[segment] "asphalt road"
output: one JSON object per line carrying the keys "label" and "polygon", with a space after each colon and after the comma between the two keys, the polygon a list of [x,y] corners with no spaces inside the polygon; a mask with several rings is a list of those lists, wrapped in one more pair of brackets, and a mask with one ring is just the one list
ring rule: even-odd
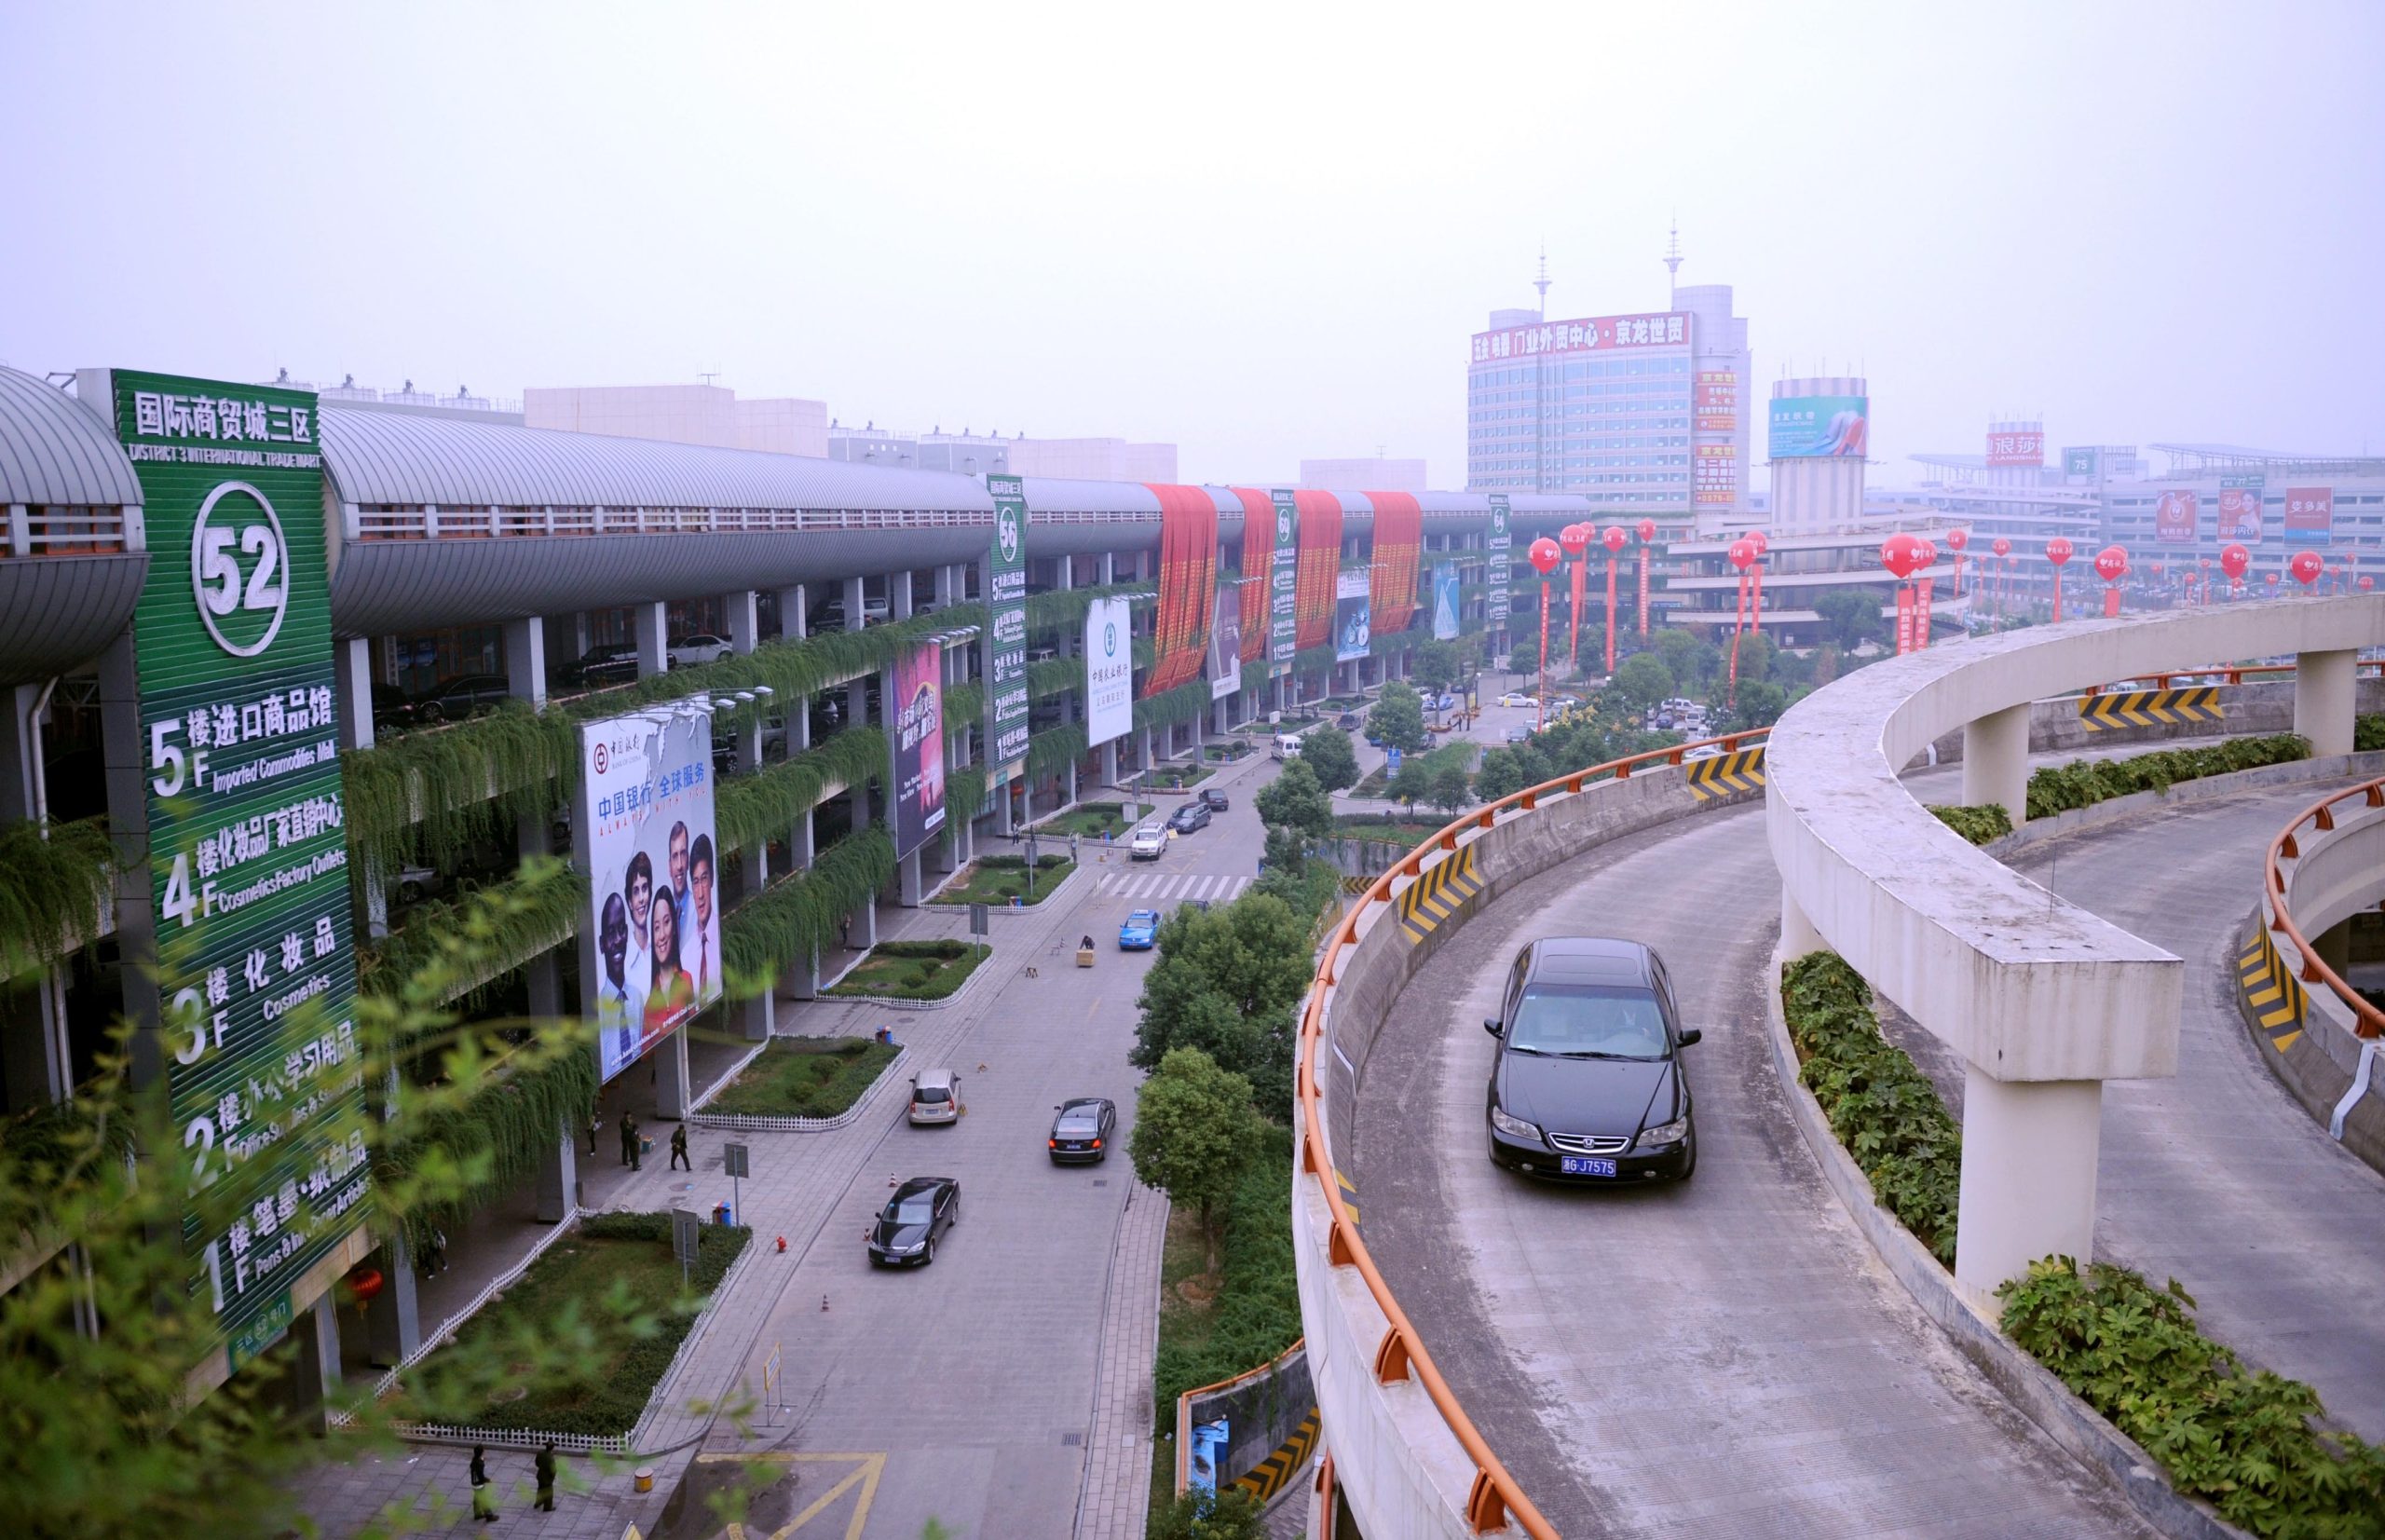
{"label": "asphalt road", "polygon": [[[1411,982],[1366,1070],[1355,1162],[1364,1237],[1473,1419],[1560,1532],[1566,1534],[1760,1536],[2145,1534],[2132,1512],[2014,1411],[1952,1348],[1884,1270],[1827,1187],[1788,1114],[1764,1038],[1760,974],[1778,933],[1778,889],[1757,807],[1705,816],[1613,843],[1516,890],[1474,920]],[[1525,940],[1557,933],[1623,935],[1653,943],[1669,961],[1687,1020],[1706,1034],[1687,1054],[1702,1147],[1697,1176],[1688,1186],[1592,1192],[1551,1187],[1495,1170],[1485,1158],[1481,1099],[1492,1047],[1478,1022],[1493,1014],[1503,973]]]}

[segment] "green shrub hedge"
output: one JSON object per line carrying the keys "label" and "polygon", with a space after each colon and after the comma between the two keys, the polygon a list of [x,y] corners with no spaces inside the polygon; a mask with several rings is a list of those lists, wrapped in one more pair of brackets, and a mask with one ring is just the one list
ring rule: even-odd
{"label": "green shrub hedge", "polygon": [[2106,799],[2149,790],[2163,790],[2179,782],[2309,758],[2311,751],[2308,741],[2293,734],[2234,738],[2207,748],[2159,751],[2119,759],[2084,760],[2037,770],[2028,780],[2026,817],[2033,820],[2092,805]]}
{"label": "green shrub hedge", "polygon": [[1160,1431],[1173,1431],[1176,1399],[1185,1391],[1234,1376],[1273,1360],[1302,1336],[1290,1226],[1292,1163],[1289,1129],[1269,1124],[1223,1216],[1219,1289],[1211,1304],[1207,1336],[1195,1345],[1173,1339],[1165,1313],[1155,1365],[1154,1411]]}
{"label": "green shrub hedge", "polygon": [[2385,750],[2385,714],[2369,714],[2356,717],[2354,729],[2354,752],[2373,752]]}
{"label": "green shrub hedge", "polygon": [[713,1113],[788,1117],[824,1118],[836,1116],[850,1109],[869,1088],[899,1052],[895,1047],[859,1038],[828,1040],[774,1037],[764,1053],[721,1090],[705,1111]]}
{"label": "green shrub hedge", "polygon": [[1976,846],[1983,846],[2012,832],[2009,812],[2000,803],[1978,807],[1930,805],[1928,810],[1969,842]]}
{"label": "green shrub hedge", "polygon": [[1961,1151],[1959,1130],[1936,1091],[1905,1053],[1885,1040],[1870,1003],[1871,990],[1860,974],[1833,952],[1817,952],[1797,960],[1784,969],[1782,993],[1787,1028],[1802,1060],[1800,1082],[1814,1092],[1836,1137],[1871,1180],[1874,1195],[1943,1264],[1951,1268],[1956,1252]]}
{"label": "green shrub hedge", "polygon": [[2348,1433],[2313,1432],[2310,1421],[2324,1414],[2310,1386],[2267,1372],[2246,1373],[2227,1348],[2203,1335],[2191,1318],[2195,1301],[2174,1280],[2158,1291],[2137,1272],[2096,1262],[2083,1280],[2070,1257],[2034,1263],[2028,1276],[2000,1285],[2005,1332],[2162,1464],[2177,1490],[2208,1500],[2228,1520],[2257,1534],[2293,1540],[2355,1540],[2385,1536],[2385,1451]]}
{"label": "green shrub hedge", "polygon": [[989,953],[957,940],[880,942],[853,972],[822,993],[830,996],[872,996],[921,1001],[944,1000],[957,991]]}

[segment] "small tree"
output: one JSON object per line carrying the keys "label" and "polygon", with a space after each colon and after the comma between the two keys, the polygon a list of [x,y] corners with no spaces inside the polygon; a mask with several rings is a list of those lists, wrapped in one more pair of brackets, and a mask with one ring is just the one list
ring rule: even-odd
{"label": "small tree", "polygon": [[1842,652],[1848,652],[1885,633],[1880,612],[1881,602],[1875,591],[1858,588],[1844,588],[1822,593],[1813,603],[1821,622],[1825,637]]}
{"label": "small tree", "polygon": [[[1271,828],[1288,828],[1311,838],[1325,838],[1332,832],[1334,816],[1327,790],[1304,751],[1302,756],[1288,763],[1275,780],[1258,793],[1254,802],[1264,825]],[[1346,739],[1342,740],[1343,754],[1348,754]],[[1271,851],[1269,861],[1274,865],[1274,857]]]}
{"label": "small tree", "polygon": [[1327,792],[1346,788],[1355,784],[1360,777],[1356,756],[1346,733],[1329,727],[1319,727],[1302,737],[1300,760],[1312,770],[1318,784]]}
{"label": "small tree", "polygon": [[1614,687],[1636,711],[1643,711],[1646,707],[1672,695],[1676,682],[1671,671],[1654,654],[1641,653],[1624,661],[1615,675]]}
{"label": "small tree", "polygon": [[1245,1077],[1221,1070],[1208,1055],[1194,1049],[1172,1049],[1138,1090],[1137,1116],[1128,1149],[1138,1179],[1166,1193],[1173,1205],[1196,1206],[1204,1237],[1206,1269],[1216,1270],[1214,1216],[1218,1206],[1231,1196],[1251,1152],[1259,1130],[1250,1083]]}
{"label": "small tree", "polygon": [[1416,802],[1429,798],[1431,792],[1431,775],[1422,756],[1411,756],[1404,761],[1397,774],[1390,781],[1385,789],[1386,796],[1404,804],[1411,812]]}
{"label": "small tree", "polygon": [[1267,1533],[1261,1506],[1248,1494],[1236,1487],[1227,1486],[1214,1492],[1197,1490],[1188,1491],[1166,1508],[1152,1515],[1146,1540],[1264,1540]]}
{"label": "small tree", "polygon": [[1469,801],[1468,775],[1462,764],[1452,762],[1438,766],[1432,773],[1430,796],[1434,804],[1445,811],[1453,811]]}
{"label": "small tree", "polygon": [[1779,685],[1759,679],[1753,683],[1742,682],[1732,715],[1735,725],[1743,728],[1766,727],[1777,721],[1787,703],[1785,691]]}
{"label": "small tree", "polygon": [[1370,731],[1388,748],[1397,748],[1406,755],[1422,751],[1430,741],[1424,721],[1421,699],[1416,691],[1404,683],[1395,681],[1384,685],[1369,718]]}

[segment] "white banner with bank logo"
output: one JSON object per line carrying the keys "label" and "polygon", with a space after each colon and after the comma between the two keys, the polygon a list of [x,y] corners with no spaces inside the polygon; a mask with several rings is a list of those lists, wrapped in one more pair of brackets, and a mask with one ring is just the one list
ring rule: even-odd
{"label": "white banner with bank logo", "polygon": [[1087,609],[1083,640],[1086,667],[1086,727],[1088,746],[1097,745],[1126,734],[1132,727],[1133,701],[1132,684],[1133,667],[1129,605],[1124,597],[1093,600]]}

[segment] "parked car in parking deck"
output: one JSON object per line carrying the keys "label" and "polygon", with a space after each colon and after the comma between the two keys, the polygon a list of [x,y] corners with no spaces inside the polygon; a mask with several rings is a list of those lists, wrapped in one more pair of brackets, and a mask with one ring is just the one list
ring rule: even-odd
{"label": "parked car in parking deck", "polygon": [[461,720],[492,710],[508,699],[511,693],[506,677],[495,675],[465,675],[448,680],[413,704],[415,719],[425,724]]}
{"label": "parked car in parking deck", "polygon": [[1531,943],[1519,953],[1507,975],[1499,1016],[1485,1020],[1485,1029],[1498,1041],[1486,1090],[1486,1117],[1490,1159],[1501,1166],[1533,1176],[1599,1182],[1691,1178],[1697,1160],[1692,1098],[1679,1052],[1700,1040],[1700,1029],[1682,1026],[1667,971],[1653,949],[1641,943],[1609,938],[1553,937]]}
{"label": "parked car in parking deck", "polygon": [[631,682],[637,676],[636,648],[633,643],[604,643],[593,647],[559,671],[555,683],[566,688],[592,688]]}
{"label": "parked car in parking deck", "polygon": [[887,1199],[866,1238],[872,1264],[926,1265],[934,1263],[938,1242],[959,1219],[960,1190],[957,1179],[949,1177],[918,1177],[906,1181]]}
{"label": "parked car in parking deck", "polygon": [[679,667],[717,661],[733,655],[734,648],[727,639],[707,634],[696,634],[673,641],[668,647],[669,666]]}
{"label": "parked car in parking deck", "polygon": [[1156,909],[1142,908],[1134,910],[1122,924],[1119,934],[1118,944],[1121,950],[1150,950],[1155,944],[1155,934],[1162,918]]}
{"label": "parked car in parking deck", "polygon": [[1053,1164],[1097,1164],[1105,1161],[1115,1133],[1115,1110],[1112,1101],[1100,1097],[1077,1097],[1058,1105],[1047,1142],[1048,1154]]}
{"label": "parked car in parking deck", "polygon": [[1207,827],[1213,816],[1205,802],[1197,799],[1181,805],[1170,815],[1166,825],[1179,834],[1185,834]]}

